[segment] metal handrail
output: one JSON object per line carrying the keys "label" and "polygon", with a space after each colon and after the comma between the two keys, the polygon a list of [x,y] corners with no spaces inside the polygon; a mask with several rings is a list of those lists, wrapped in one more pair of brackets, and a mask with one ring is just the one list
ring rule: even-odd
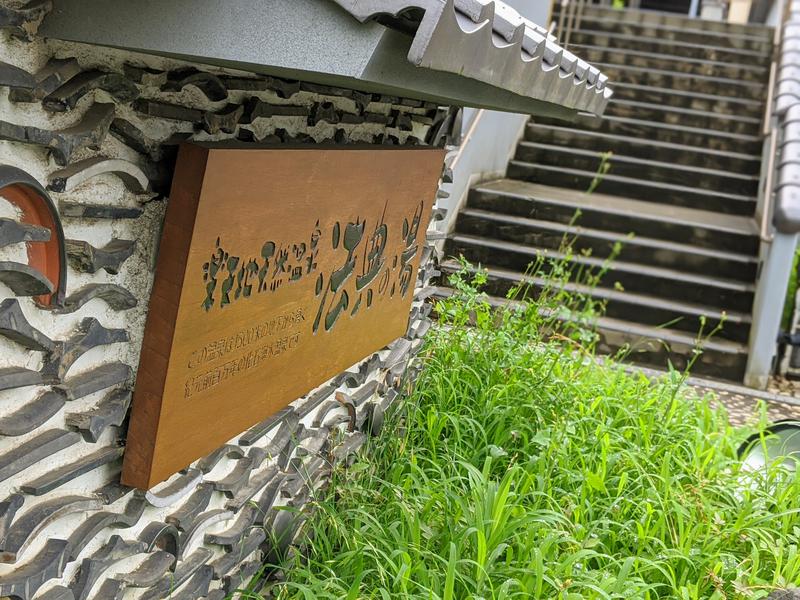
{"label": "metal handrail", "polygon": [[574,0],[568,4],[568,12],[567,19],[566,30],[564,34],[561,39],[563,45],[566,49],[568,47],[574,23],[575,11],[579,0]]}
{"label": "metal handrail", "polygon": [[587,0],[561,0],[558,23],[556,31],[562,46],[566,49],[569,45],[572,32],[580,28],[580,24],[583,13],[583,10]]}
{"label": "metal handrail", "polygon": [[773,213],[774,195],[774,186],[776,171],[775,162],[780,132],[777,120],[773,118],[773,113],[775,98],[775,89],[777,85],[777,75],[781,52],[783,28],[787,18],[789,3],[784,0],[779,0],[779,21],[776,25],[773,36],[773,51],[767,91],[767,98],[764,112],[763,135],[770,140],[765,145],[764,167],[762,171],[764,178],[763,200],[759,223],[759,236],[762,241],[768,243],[773,242],[774,236],[771,230],[771,217]]}
{"label": "metal handrail", "polygon": [[773,48],[772,59],[770,65],[767,102],[765,107],[764,124],[764,134],[768,136],[773,126],[771,120],[773,108],[774,96],[774,89],[777,84],[776,79],[782,41],[782,34],[784,25],[787,18],[789,3],[784,0],[778,0],[780,19],[773,32]]}
{"label": "metal handrail", "polygon": [[776,85],[777,64],[777,60],[773,59],[770,65],[767,93],[767,98],[763,123],[763,135],[769,135],[773,128],[772,119],[772,108],[774,100],[774,89]]}
{"label": "metal handrail", "polygon": [[764,200],[761,211],[759,229],[759,235],[761,240],[768,243],[773,241],[774,235],[770,229],[770,218],[773,212],[773,191],[775,175],[775,155],[777,151],[777,144],[778,132],[774,130],[769,133],[769,141],[766,160],[764,194]]}
{"label": "metal handrail", "polygon": [[583,16],[584,8],[588,0],[578,0],[579,4],[578,4],[576,17],[574,29],[575,31],[580,30],[582,17]]}
{"label": "metal handrail", "polygon": [[563,34],[564,20],[566,11],[566,7],[569,5],[569,0],[561,0],[559,14],[557,29],[556,30],[559,37]]}

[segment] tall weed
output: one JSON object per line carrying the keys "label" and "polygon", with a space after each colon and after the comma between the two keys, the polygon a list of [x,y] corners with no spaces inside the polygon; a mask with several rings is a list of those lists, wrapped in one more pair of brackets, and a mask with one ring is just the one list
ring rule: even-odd
{"label": "tall weed", "polygon": [[[592,320],[603,309],[589,298],[563,292],[563,283],[577,276],[564,268],[547,288],[534,291],[523,286],[513,290],[505,307],[490,306],[479,290],[486,276],[461,274],[453,277],[454,295],[438,304],[439,323],[431,332],[422,358],[425,366],[413,391],[352,469],[337,471],[328,493],[314,503],[315,513],[306,525],[312,537],[304,557],[296,556],[283,568],[288,580],[268,588],[273,596],[286,599],[395,598],[445,599],[514,598],[727,599],[762,598],[774,587],[800,583],[800,479],[782,477],[781,484],[743,485],[735,449],[749,432],[731,429],[724,411],[684,397],[681,373],[672,372],[659,383],[594,358]],[[777,468],[766,478],[780,478]]]}

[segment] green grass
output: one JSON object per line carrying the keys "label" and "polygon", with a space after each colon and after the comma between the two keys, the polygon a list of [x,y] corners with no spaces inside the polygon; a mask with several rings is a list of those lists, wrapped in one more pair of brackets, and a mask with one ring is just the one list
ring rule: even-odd
{"label": "green grass", "polygon": [[800,246],[795,251],[795,252],[784,304],[781,323],[783,329],[788,331],[790,328],[795,305],[795,297],[798,287],[798,269],[800,265]]}
{"label": "green grass", "polygon": [[591,332],[559,319],[567,314],[589,322],[595,309],[588,299],[568,297],[554,288],[518,310],[491,312],[469,281],[455,279],[458,296],[440,305],[441,323],[432,330],[422,359],[425,367],[412,393],[351,469],[337,471],[329,491],[317,500],[306,530],[313,535],[305,559],[294,557],[284,570],[287,580],[270,588],[275,597],[289,599],[418,598],[422,599],[535,598],[639,598],[716,599],[763,598],[772,588],[800,583],[799,522],[800,482],[771,469],[763,479],[749,479],[740,472],[735,450],[749,431],[731,429],[723,411],[712,410],[705,400],[687,400],[682,389],[683,374],[673,372],[656,384],[640,375],[628,374],[611,362],[594,360]]}

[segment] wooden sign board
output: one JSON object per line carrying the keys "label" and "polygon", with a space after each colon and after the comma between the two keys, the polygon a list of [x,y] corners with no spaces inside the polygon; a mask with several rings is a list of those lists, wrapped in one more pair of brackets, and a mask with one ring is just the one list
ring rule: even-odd
{"label": "wooden sign board", "polygon": [[180,150],[162,237],[134,395],[121,483],[144,489],[150,488],[406,332],[418,265],[442,164],[443,150],[423,148],[391,149],[238,149],[186,144]]}

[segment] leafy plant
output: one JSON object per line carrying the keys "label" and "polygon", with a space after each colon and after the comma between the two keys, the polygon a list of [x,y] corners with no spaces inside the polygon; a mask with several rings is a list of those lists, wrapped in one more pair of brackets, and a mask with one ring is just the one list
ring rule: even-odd
{"label": "leafy plant", "polygon": [[[750,431],[731,429],[724,411],[684,395],[682,374],[674,372],[657,382],[595,357],[591,321],[603,307],[564,287],[577,276],[564,266],[544,289],[521,285],[513,290],[506,305],[491,307],[478,288],[487,276],[466,266],[450,283],[457,292],[437,306],[440,322],[431,332],[422,358],[425,367],[414,389],[352,469],[337,471],[328,494],[316,501],[306,527],[311,536],[305,556],[295,555],[280,566],[287,579],[267,587],[271,596],[284,599],[395,598],[453,599],[508,598],[733,600],[765,597],[772,588],[800,583],[800,479],[770,468],[762,485],[745,485],[735,450]],[[530,271],[533,275],[544,263],[542,258]]]}
{"label": "leafy plant", "polygon": [[611,161],[613,157],[613,151],[599,152],[600,161],[594,177],[588,188],[586,193],[593,193],[611,168]]}
{"label": "leafy plant", "polygon": [[788,330],[791,326],[792,318],[795,306],[795,298],[798,287],[798,270],[800,267],[800,246],[795,251],[792,267],[787,288],[781,322],[781,326],[784,330]]}

